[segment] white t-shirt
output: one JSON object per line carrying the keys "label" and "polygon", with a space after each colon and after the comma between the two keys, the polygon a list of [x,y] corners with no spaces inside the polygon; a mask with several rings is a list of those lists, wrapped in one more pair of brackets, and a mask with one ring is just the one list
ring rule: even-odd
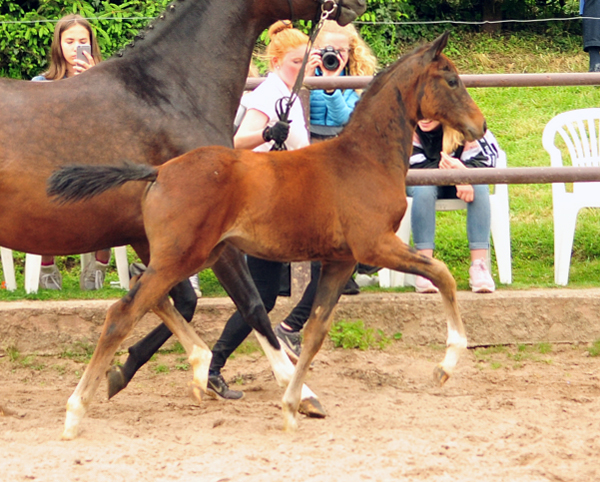
{"label": "white t-shirt", "polygon": [[[251,109],[255,109],[265,114],[269,119],[268,126],[273,126],[279,119],[276,113],[276,104],[279,99],[283,97],[289,97],[291,93],[287,86],[279,76],[274,73],[269,73],[265,81],[252,92],[246,95],[242,98],[241,103],[247,110]],[[288,120],[291,120],[289,134],[285,143],[289,151],[310,145],[309,138],[305,122],[302,105],[299,98],[296,98],[288,116]],[[274,141],[270,141],[262,144],[252,150],[260,152],[270,151]]]}

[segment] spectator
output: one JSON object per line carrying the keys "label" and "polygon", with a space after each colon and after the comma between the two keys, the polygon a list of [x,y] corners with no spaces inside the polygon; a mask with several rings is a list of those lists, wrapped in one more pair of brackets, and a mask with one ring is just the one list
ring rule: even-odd
{"label": "spectator", "polygon": [[584,51],[588,52],[589,56],[589,72],[600,72],[600,0],[580,0],[580,13],[585,17],[595,17],[593,18],[583,18],[583,35]]}
{"label": "spectator", "polygon": [[[474,293],[489,293],[495,291],[495,285],[487,267],[490,232],[489,185],[459,185],[455,186],[407,186],[407,195],[413,198],[411,224],[415,247],[419,253],[432,258],[434,247],[436,210],[435,203],[438,198],[459,198],[467,203],[467,233],[471,254],[470,285]],[[413,153],[410,159],[410,168],[441,169],[459,169],[495,166],[499,150],[498,144],[491,132],[487,131],[484,137],[477,141],[465,143],[461,134],[450,128],[442,126],[438,121],[427,119],[419,121],[413,136]],[[420,293],[434,293],[439,291],[428,279],[416,276],[416,291]]]}
{"label": "spectator", "polygon": [[[54,81],[72,77],[91,68],[102,60],[96,37],[89,22],[79,15],[71,14],[60,19],[55,26],[53,40],[51,46],[50,66],[46,72],[33,78],[32,81]],[[90,263],[84,267],[80,279],[80,287],[84,290],[93,290],[100,289],[103,285],[106,269],[109,263],[111,254],[110,248],[96,252]],[[58,290],[62,289],[62,277],[55,263],[54,256],[44,255],[42,259],[42,264],[40,276],[40,288]],[[88,61],[76,59],[78,45],[91,45],[91,53],[82,52]]]}

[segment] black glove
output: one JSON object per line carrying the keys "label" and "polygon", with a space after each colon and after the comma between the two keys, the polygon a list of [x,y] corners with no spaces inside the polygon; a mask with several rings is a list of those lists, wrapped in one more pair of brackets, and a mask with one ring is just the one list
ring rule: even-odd
{"label": "black glove", "polygon": [[282,144],[287,138],[289,133],[290,125],[291,121],[287,122],[279,120],[271,127],[267,126],[264,130],[262,135],[264,140],[267,142],[273,140],[277,143]]}

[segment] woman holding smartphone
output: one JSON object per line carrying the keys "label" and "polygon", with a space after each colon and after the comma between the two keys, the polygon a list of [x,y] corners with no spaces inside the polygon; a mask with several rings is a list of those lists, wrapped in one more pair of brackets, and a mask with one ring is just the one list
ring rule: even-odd
{"label": "woman holding smartphone", "polygon": [[[55,26],[53,40],[51,46],[50,65],[47,71],[33,78],[32,81],[51,81],[60,80],[72,77],[85,71],[99,63],[102,59],[97,41],[91,26],[88,21],[79,15],[71,14],[60,19]],[[103,285],[106,269],[109,263],[111,254],[110,248],[96,252],[92,262],[85,266],[80,279],[80,285],[83,290],[93,290],[100,289]],[[62,289],[62,277],[55,263],[54,256],[44,255],[42,259],[42,264],[40,276],[40,288],[58,290]],[[86,45],[90,49],[80,48],[80,54],[78,59],[78,47]]]}

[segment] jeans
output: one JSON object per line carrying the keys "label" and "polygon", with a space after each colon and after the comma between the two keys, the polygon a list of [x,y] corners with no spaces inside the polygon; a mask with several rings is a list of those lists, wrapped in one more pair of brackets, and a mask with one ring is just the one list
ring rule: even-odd
{"label": "jeans", "polygon": [[[456,188],[452,186],[407,186],[407,195],[413,198],[411,217],[411,227],[415,248],[418,250],[435,249],[435,242],[436,214],[435,203],[437,199],[456,198]],[[470,250],[489,249],[490,227],[490,216],[489,185],[473,185],[474,191],[474,200],[467,204],[467,234]]]}

